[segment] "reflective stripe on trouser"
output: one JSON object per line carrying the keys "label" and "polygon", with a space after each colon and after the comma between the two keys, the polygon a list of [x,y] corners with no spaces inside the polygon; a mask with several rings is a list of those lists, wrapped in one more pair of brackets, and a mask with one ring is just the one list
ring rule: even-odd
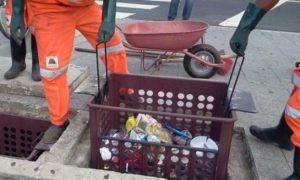
{"label": "reflective stripe on trouser", "polygon": [[[58,125],[63,124],[67,118],[69,107],[69,93],[67,80],[67,76],[63,69],[68,66],[70,59],[74,39],[75,29],[79,30],[83,36],[85,36],[92,46],[95,47],[97,43],[96,40],[98,36],[97,33],[101,22],[101,12],[98,4],[85,7],[66,7],[66,11],[54,13],[44,13],[34,16],[33,23],[38,46],[39,56],[39,62],[41,70],[41,76],[44,87],[45,94],[49,110],[51,123]],[[113,49],[108,55],[108,67],[111,72],[127,73],[127,64],[125,50],[124,48],[116,48],[121,46],[121,39],[119,34],[115,33],[111,40],[107,44],[108,49]],[[92,62],[89,63],[95,63],[95,59],[85,59]],[[32,7],[33,14],[35,11],[34,7]],[[103,49],[103,44],[98,47]],[[102,55],[100,59],[104,60]]]}
{"label": "reflective stripe on trouser", "polygon": [[286,105],[285,112],[285,119],[288,125],[291,129],[293,132],[291,139],[292,142],[295,146],[300,147],[300,93],[299,88],[296,88],[295,90],[288,100],[287,107]]}
{"label": "reflective stripe on trouser", "polygon": [[[111,47],[107,47],[106,51],[108,56],[107,57],[107,68],[112,72],[124,73],[128,73],[128,70],[126,58],[126,53],[123,45],[121,42]],[[105,65],[105,51],[104,47],[100,46],[100,47],[98,50],[98,54],[101,59]],[[117,34],[115,35],[120,35],[118,34]]]}

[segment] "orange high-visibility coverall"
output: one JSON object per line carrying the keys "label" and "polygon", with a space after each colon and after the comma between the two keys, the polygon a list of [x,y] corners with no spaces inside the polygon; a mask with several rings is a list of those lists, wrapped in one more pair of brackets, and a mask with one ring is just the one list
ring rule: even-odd
{"label": "orange high-visibility coverall", "polygon": [[8,32],[10,32],[9,30],[10,26],[12,11],[12,0],[7,0],[7,3],[5,9],[6,23],[7,29],[8,27]]}
{"label": "orange high-visibility coverall", "polygon": [[[55,125],[62,125],[66,121],[69,109],[69,90],[67,80],[67,71],[72,50],[75,31],[75,29],[79,30],[95,49],[97,43],[98,31],[102,18],[102,13],[100,7],[96,4],[94,0],[86,0],[82,1],[76,0],[28,0],[29,5],[31,8],[34,16],[33,21],[33,26],[38,45],[40,72],[49,111],[51,123]],[[128,73],[126,55],[125,50],[122,44],[121,37],[116,31],[115,33],[109,42],[107,42],[107,49],[108,55],[107,64],[108,68],[111,72]],[[104,61],[104,46],[102,43],[98,50],[100,58]]]}
{"label": "orange high-visibility coverall", "polygon": [[292,78],[292,82],[294,85],[294,89],[292,94],[289,98],[285,109],[285,119],[288,125],[291,129],[293,131],[293,135],[291,136],[291,140],[294,145],[298,147],[300,147],[300,68],[295,68],[293,74]]}

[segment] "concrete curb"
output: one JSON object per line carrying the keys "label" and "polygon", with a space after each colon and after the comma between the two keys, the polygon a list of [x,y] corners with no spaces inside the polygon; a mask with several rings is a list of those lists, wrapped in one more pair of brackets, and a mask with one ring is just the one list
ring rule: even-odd
{"label": "concrete curb", "polygon": [[157,178],[138,175],[126,174],[117,173],[117,172],[108,171],[92,169],[80,168],[72,166],[64,165],[58,163],[48,162],[41,164],[42,163],[33,162],[17,159],[8,158],[4,157],[0,157],[1,166],[0,171],[0,178],[5,179],[23,180],[44,179],[52,179],[75,180],[80,180],[89,179],[102,180],[106,179],[113,180],[135,180],[139,179],[150,180],[162,180],[162,178]]}
{"label": "concrete curb", "polygon": [[251,169],[250,172],[251,170],[253,180],[259,180],[258,172],[257,171],[257,167],[254,160],[253,154],[250,147],[249,141],[245,133],[245,132],[244,128],[240,127],[235,127],[234,130],[234,132],[239,134],[241,135],[243,140],[242,139],[243,144],[245,147],[246,152],[245,153],[246,160],[249,165]]}
{"label": "concrete curb", "polygon": [[[44,93],[43,89],[42,84],[41,82],[35,82],[31,80],[31,63],[27,62],[30,60],[26,60],[27,68],[20,74],[18,78],[10,80],[6,80],[2,77],[0,77],[0,93],[12,94],[25,96],[29,96],[44,97]],[[68,78],[70,93],[74,91],[82,82],[85,79],[89,76],[89,71],[88,67],[82,67],[71,64],[70,63],[69,68],[69,69],[67,74]],[[8,69],[10,64],[8,63],[4,63],[0,65],[0,72],[4,72]],[[10,61],[10,58],[4,58],[4,60]]]}
{"label": "concrete curb", "polygon": [[74,154],[76,147],[84,134],[84,133],[88,127],[88,125],[89,115],[87,111],[80,111],[74,118],[70,118],[70,123],[69,125],[62,135],[58,141],[54,144],[49,152],[45,152],[38,158],[37,162],[43,163],[47,162],[51,162],[63,164],[67,164],[71,161],[70,160]]}

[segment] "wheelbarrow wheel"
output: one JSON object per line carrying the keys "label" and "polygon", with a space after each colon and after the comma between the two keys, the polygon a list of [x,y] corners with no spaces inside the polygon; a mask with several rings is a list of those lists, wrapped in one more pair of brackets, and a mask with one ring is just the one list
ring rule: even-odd
{"label": "wheelbarrow wheel", "polygon": [[[209,78],[216,74],[218,68],[213,67],[209,66],[197,61],[198,60],[193,60],[190,56],[186,55],[184,57],[183,65],[185,70],[191,77],[198,78]],[[189,52],[194,54],[194,55],[198,56],[207,61],[213,64],[217,64],[221,62],[221,58],[218,51],[212,46],[207,44],[198,44],[189,49]]]}

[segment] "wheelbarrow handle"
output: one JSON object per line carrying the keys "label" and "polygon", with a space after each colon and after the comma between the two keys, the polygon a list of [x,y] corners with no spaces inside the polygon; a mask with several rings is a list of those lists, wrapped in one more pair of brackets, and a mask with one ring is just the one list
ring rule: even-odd
{"label": "wheelbarrow handle", "polygon": [[[239,58],[242,57],[241,63],[233,85],[232,90],[230,94],[228,102],[226,104],[225,113],[225,117],[229,116],[230,108],[230,104],[233,97],[234,92],[240,75],[241,69],[242,71],[242,65],[243,67],[245,57],[243,56],[236,56],[236,59],[235,59],[233,68],[231,73],[230,76],[227,86],[227,94],[229,90],[229,87],[233,78],[233,74],[235,70],[236,65]],[[225,100],[226,101],[227,97]]]}
{"label": "wheelbarrow handle", "polygon": [[120,26],[116,25],[115,25],[118,30],[122,32],[123,32],[122,28]]}
{"label": "wheelbarrow handle", "polygon": [[106,78],[102,89],[100,86],[100,77],[99,62],[98,45],[99,47],[100,43],[96,45],[96,60],[97,78],[97,85],[98,91],[96,96],[95,97],[95,103],[98,104],[102,104],[106,95],[108,92],[109,91],[108,86],[108,75],[107,58],[107,45],[105,41],[104,43],[104,47],[105,57],[104,55],[105,63],[105,76]]}

